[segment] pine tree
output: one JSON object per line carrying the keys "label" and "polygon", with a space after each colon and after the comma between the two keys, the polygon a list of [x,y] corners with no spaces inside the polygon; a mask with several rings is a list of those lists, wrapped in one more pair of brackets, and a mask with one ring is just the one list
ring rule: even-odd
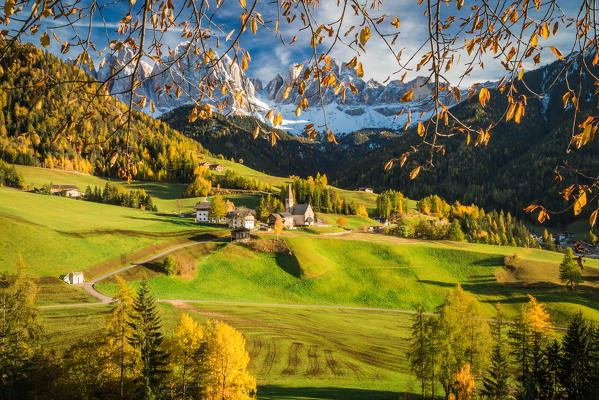
{"label": "pine tree", "polygon": [[144,400],[154,399],[160,391],[161,380],[165,373],[166,354],[161,348],[164,339],[160,331],[161,327],[160,320],[157,313],[155,299],[150,295],[147,282],[143,281],[135,297],[130,315],[131,321],[129,325],[132,330],[131,334],[128,339],[131,346],[139,352],[141,365],[141,383]]}
{"label": "pine tree", "polygon": [[424,311],[422,305],[419,304],[412,323],[412,333],[408,355],[411,369],[414,373],[421,383],[421,392],[423,400],[426,396],[426,383],[429,376],[427,365],[429,364],[428,358],[431,350],[427,345],[426,321],[424,317]]}
{"label": "pine tree", "polygon": [[510,374],[509,371],[509,360],[508,355],[504,346],[504,337],[505,333],[503,324],[505,324],[503,307],[499,304],[496,305],[496,315],[494,320],[491,324],[493,343],[491,358],[491,364],[483,381],[484,388],[481,392],[490,400],[503,400],[509,398],[509,387],[508,382]]}
{"label": "pine tree", "polygon": [[572,290],[574,285],[582,281],[582,276],[581,269],[578,263],[574,260],[573,253],[571,248],[567,248],[563,259],[559,267],[560,276],[559,276],[561,281],[569,285]]}
{"label": "pine tree", "polygon": [[568,328],[567,332],[562,341],[562,356],[560,362],[560,382],[564,387],[569,399],[591,399],[593,394],[588,391],[590,386],[589,377],[589,372],[591,368],[589,355],[590,343],[589,329],[580,312],[578,312],[570,322]]}
{"label": "pine tree", "polygon": [[34,282],[27,274],[20,253],[17,259],[17,273],[14,278],[5,273],[0,275],[0,396],[8,399],[17,398],[22,398],[22,393],[27,389],[29,373],[32,366],[32,360],[39,351],[43,332],[39,319],[37,308],[34,306],[37,292],[37,288]]}
{"label": "pine tree", "polygon": [[132,322],[130,316],[132,309],[135,292],[124,280],[117,275],[116,277],[120,288],[115,296],[116,301],[107,328],[108,345],[112,348],[110,352],[119,368],[119,387],[120,397],[124,399],[124,389],[126,376],[126,371],[129,366],[133,364],[134,352],[127,338],[132,334],[130,323]]}

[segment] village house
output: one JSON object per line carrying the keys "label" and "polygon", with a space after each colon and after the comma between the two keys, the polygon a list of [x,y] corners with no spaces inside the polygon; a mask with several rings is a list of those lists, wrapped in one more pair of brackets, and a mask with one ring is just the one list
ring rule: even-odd
{"label": "village house", "polygon": [[67,197],[78,198],[83,196],[83,193],[79,190],[77,186],[73,185],[51,185],[50,189],[51,195],[59,195]]}
{"label": "village house", "polygon": [[232,230],[231,233],[231,241],[242,242],[248,242],[250,239],[250,230],[242,227],[243,228],[237,228]]}
{"label": "village house", "polygon": [[254,229],[255,225],[255,211],[245,208],[238,208],[237,210],[231,211],[226,214],[227,222],[229,228],[245,228],[250,230]]}
{"label": "village house", "polygon": [[[227,220],[226,216],[219,218],[210,217],[210,210],[212,203],[210,200],[209,202],[205,196],[203,200],[199,202],[194,206],[195,212],[195,222],[198,223],[224,224],[226,224]],[[225,203],[226,211],[227,213],[235,210],[235,206],[233,202],[226,200]]]}
{"label": "village house", "polygon": [[373,189],[369,187],[360,187],[356,190],[359,191],[360,191],[368,193],[374,193]]}
{"label": "village house", "polygon": [[66,275],[65,275],[63,279],[66,283],[74,285],[75,284],[80,284],[84,283],[84,277],[82,272],[72,272]]}
{"label": "village house", "polygon": [[282,219],[283,223],[284,229],[293,229],[294,227],[294,222],[293,217],[290,213],[286,212],[281,212],[277,213],[272,213],[269,217],[268,221],[269,225],[274,225],[276,221],[277,216],[278,216]]}
{"label": "village house", "polygon": [[222,172],[224,171],[224,167],[222,165],[218,164],[211,164],[209,167],[209,169],[217,172]]}
{"label": "village house", "polygon": [[194,206],[195,212],[195,223],[209,222],[209,213],[211,206],[212,203],[208,201],[205,197],[204,200],[199,202]]}

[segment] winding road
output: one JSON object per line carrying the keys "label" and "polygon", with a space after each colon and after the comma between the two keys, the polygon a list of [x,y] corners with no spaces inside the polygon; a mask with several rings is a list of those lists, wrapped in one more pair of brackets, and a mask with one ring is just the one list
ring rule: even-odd
{"label": "winding road", "polygon": [[52,308],[75,307],[110,304],[114,299],[101,293],[95,289],[94,285],[98,282],[107,278],[135,267],[149,262],[181,249],[193,246],[212,241],[222,240],[224,238],[213,238],[211,239],[202,240],[177,246],[169,249],[143,260],[110,272],[83,283],[74,285],[81,287],[89,294],[99,300],[98,302],[86,303],[59,304],[53,305],[42,306],[38,308]]}

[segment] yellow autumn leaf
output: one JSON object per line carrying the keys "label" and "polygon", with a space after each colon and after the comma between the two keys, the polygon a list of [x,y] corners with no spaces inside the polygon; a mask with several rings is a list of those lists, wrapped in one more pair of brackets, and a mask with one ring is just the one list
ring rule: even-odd
{"label": "yellow autumn leaf", "polygon": [[363,71],[362,63],[360,62],[357,67],[357,76],[361,78],[364,74],[364,69]]}
{"label": "yellow autumn leaf", "polygon": [[256,139],[258,137],[260,129],[257,125],[253,132],[253,138]]}
{"label": "yellow autumn leaf", "polygon": [[536,47],[538,42],[538,38],[537,33],[534,33],[532,37],[530,42],[530,46],[535,47]]}
{"label": "yellow autumn leaf", "polygon": [[418,135],[422,137],[423,136],[425,132],[425,128],[421,121],[420,123],[419,121],[417,129]]}
{"label": "yellow autumn leaf", "polygon": [[285,101],[289,95],[291,91],[292,87],[291,86],[287,86],[289,87],[286,87],[283,93],[283,98]]}
{"label": "yellow autumn leaf", "polygon": [[486,103],[490,98],[490,93],[487,88],[483,87],[482,87],[479,93],[479,101],[482,107],[485,107]]}
{"label": "yellow autumn leaf", "polygon": [[553,46],[549,46],[552,51],[557,58],[561,60],[565,60],[564,59],[560,50]]}
{"label": "yellow autumn leaf", "polygon": [[594,210],[589,219],[589,221],[591,228],[595,225],[596,222],[599,209],[595,209],[597,210]]}
{"label": "yellow autumn leaf", "polygon": [[410,179],[412,179],[416,178],[420,171],[421,167],[419,166],[415,168],[410,172]]}
{"label": "yellow autumn leaf", "polygon": [[545,40],[547,40],[549,37],[549,29],[547,23],[545,22],[543,26],[541,28],[541,33]]}
{"label": "yellow autumn leaf", "polygon": [[244,0],[239,0],[241,7],[244,8],[246,7],[246,1]]}
{"label": "yellow autumn leaf", "polygon": [[360,43],[363,47],[370,37],[370,28],[367,26],[366,26],[361,30],[360,35]]}
{"label": "yellow autumn leaf", "polygon": [[43,47],[48,47],[50,43],[50,39],[48,34],[45,32],[41,35],[40,40],[40,42]]}
{"label": "yellow autumn leaf", "polygon": [[587,203],[586,192],[582,191],[578,198],[575,200],[574,207],[574,215],[579,215],[584,207]]}
{"label": "yellow autumn leaf", "polygon": [[411,89],[403,95],[400,100],[400,102],[406,102],[411,101],[413,94],[413,89]]}
{"label": "yellow autumn leaf", "polygon": [[245,72],[246,69],[247,71],[248,65],[245,55],[243,55],[242,58],[242,68]]}

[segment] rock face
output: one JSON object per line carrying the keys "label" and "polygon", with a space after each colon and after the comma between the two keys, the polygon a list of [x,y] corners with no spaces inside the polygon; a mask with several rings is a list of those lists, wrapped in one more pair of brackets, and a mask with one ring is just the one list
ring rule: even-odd
{"label": "rock face", "polygon": [[[210,102],[224,104],[223,108],[216,111],[238,115],[255,115],[261,119],[267,109],[274,108],[282,112],[284,129],[299,134],[307,123],[313,123],[320,129],[324,124],[324,114],[321,104],[318,84],[312,80],[306,81],[307,85],[303,96],[299,95],[294,84],[304,71],[302,66],[291,65],[284,76],[278,73],[268,84],[257,78],[249,78],[237,63],[233,64],[229,56],[225,55],[213,65],[206,65],[201,57],[188,50],[189,42],[183,42],[177,46],[169,56],[151,66],[142,60],[136,78],[144,83],[135,92],[133,102],[137,101],[143,96],[147,97],[146,111],[149,111],[149,99],[154,103],[158,115],[200,98],[202,87],[209,86],[217,87]],[[371,79],[366,81],[357,76],[355,69],[332,60],[331,69],[339,81],[353,84],[357,91],[356,95],[347,89],[345,95],[345,101],[330,88],[321,90],[328,124],[336,133],[344,133],[366,128],[400,129],[407,123],[407,112],[395,117],[403,107],[411,107],[413,117],[422,112],[424,117],[431,112],[433,84],[422,77],[404,83],[398,80],[383,84]],[[110,92],[125,102],[129,101],[128,89],[131,83],[133,51],[126,46],[114,56],[110,56],[101,69],[89,72],[100,80],[104,80],[116,73],[116,77],[110,85]],[[310,108],[299,116],[295,114],[296,105],[303,97],[307,98]],[[412,102],[400,103],[401,97],[411,88],[413,92]],[[443,100],[446,105],[453,105],[455,101],[452,96]],[[289,86],[293,87],[287,98],[283,99],[285,90]],[[176,95],[174,82],[181,87],[180,94]],[[170,91],[162,91],[164,86],[173,86]],[[234,94],[239,92],[243,93],[241,101]]]}
{"label": "rock face", "polygon": [[[95,76],[98,80],[103,81],[115,75],[109,87],[110,93],[114,95],[124,102],[128,103],[129,99],[129,95],[128,91],[131,86],[131,75],[135,68],[134,62],[130,62],[133,58],[134,54],[133,50],[128,46],[124,46],[117,54],[108,56],[103,66],[96,71]],[[151,73],[152,67],[144,61],[140,60],[140,67],[137,72],[136,77],[139,81],[145,80]],[[133,101],[137,101],[143,96],[147,94],[145,88],[141,87],[136,89]]]}
{"label": "rock face", "polygon": [[[166,85],[171,85],[175,82],[181,86],[181,93],[178,99],[175,95],[174,91],[170,90],[170,96],[163,92],[159,97],[153,89],[147,94],[154,102],[158,110],[163,112],[182,105],[192,103],[194,99],[199,98],[202,92],[201,87],[216,86],[217,90],[213,92],[214,97],[213,102],[221,101],[229,106],[222,111],[230,111],[235,114],[250,114],[264,109],[256,98],[254,85],[237,63],[233,64],[231,58],[225,54],[214,66],[204,65],[202,57],[191,54],[185,54],[189,43],[185,42],[176,47],[172,57],[165,58],[163,62],[155,64],[151,74],[155,77],[150,80],[151,88],[162,87]],[[241,102],[236,101],[234,94],[241,90],[243,94]],[[161,73],[169,64],[174,66],[166,73]],[[226,87],[226,95],[221,95],[221,87]],[[174,64],[173,60],[179,60]]]}

